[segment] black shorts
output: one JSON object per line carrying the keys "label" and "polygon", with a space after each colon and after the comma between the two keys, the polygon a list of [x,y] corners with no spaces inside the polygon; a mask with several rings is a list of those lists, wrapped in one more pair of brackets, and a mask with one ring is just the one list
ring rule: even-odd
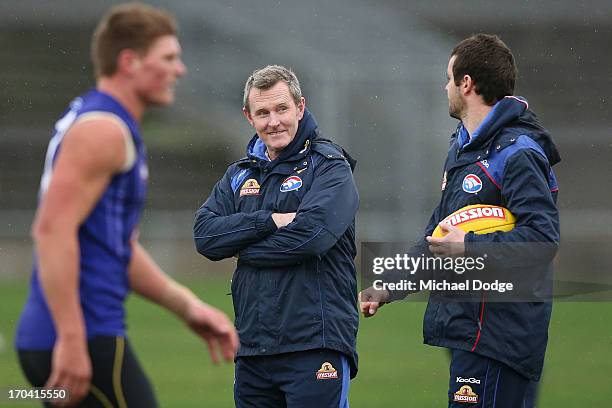
{"label": "black shorts", "polygon": [[[77,407],[98,408],[116,407],[120,408],[149,407],[156,407],[157,405],[151,385],[134,354],[126,338],[120,337],[101,336],[91,339],[88,343],[88,347],[93,369],[93,376],[89,393],[80,403]],[[42,387],[48,379],[51,371],[52,350],[42,351],[34,351],[18,350],[19,362],[26,377],[33,387]]]}

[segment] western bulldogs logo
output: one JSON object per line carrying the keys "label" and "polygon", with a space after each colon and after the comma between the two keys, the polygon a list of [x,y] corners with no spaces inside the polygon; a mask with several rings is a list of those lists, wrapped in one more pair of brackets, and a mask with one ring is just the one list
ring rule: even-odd
{"label": "western bulldogs logo", "polygon": [[296,176],[291,176],[286,179],[283,182],[280,187],[280,191],[283,192],[287,192],[295,190],[297,190],[301,187],[303,183],[300,177]]}
{"label": "western bulldogs logo", "polygon": [[462,185],[463,190],[468,193],[474,194],[479,192],[482,188],[482,182],[480,178],[476,175],[474,174],[468,174],[464,179]]}

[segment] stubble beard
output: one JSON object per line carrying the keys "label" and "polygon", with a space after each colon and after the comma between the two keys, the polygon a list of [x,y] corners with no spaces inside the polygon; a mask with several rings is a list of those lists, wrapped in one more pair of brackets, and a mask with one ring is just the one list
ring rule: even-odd
{"label": "stubble beard", "polygon": [[461,100],[455,99],[457,100],[451,101],[453,100],[449,100],[449,114],[451,117],[461,121],[463,117],[464,110],[464,105]]}

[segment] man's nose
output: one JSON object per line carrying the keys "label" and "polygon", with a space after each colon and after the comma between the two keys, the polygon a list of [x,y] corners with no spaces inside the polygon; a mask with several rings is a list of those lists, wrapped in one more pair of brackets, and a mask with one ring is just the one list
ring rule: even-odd
{"label": "man's nose", "polygon": [[182,77],[187,74],[187,69],[186,65],[181,61],[183,60],[178,60],[177,69],[177,75],[178,77]]}
{"label": "man's nose", "polygon": [[273,112],[271,112],[270,115],[269,126],[275,127],[279,125],[281,123],[277,114]]}

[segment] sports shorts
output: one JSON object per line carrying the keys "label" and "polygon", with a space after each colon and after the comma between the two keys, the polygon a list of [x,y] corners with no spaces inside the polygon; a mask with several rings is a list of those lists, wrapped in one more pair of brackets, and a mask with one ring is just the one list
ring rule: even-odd
{"label": "sports shorts", "polygon": [[[122,337],[98,336],[87,342],[93,370],[93,374],[90,391],[87,395],[77,406],[87,408],[136,408],[140,407],[155,408],[157,404],[152,387],[126,339]],[[19,362],[26,377],[33,387],[43,387],[50,375],[51,370],[52,350],[38,351],[18,350]],[[45,402],[44,406],[52,406]]]}

